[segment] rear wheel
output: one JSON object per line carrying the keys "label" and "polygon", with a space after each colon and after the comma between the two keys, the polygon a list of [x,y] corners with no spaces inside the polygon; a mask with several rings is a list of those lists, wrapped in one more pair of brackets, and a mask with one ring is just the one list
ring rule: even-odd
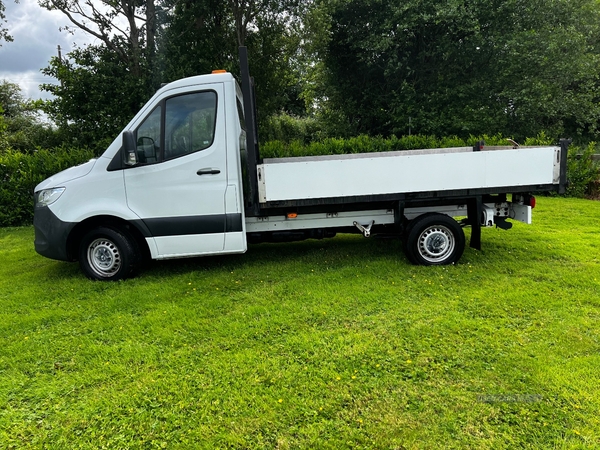
{"label": "rear wheel", "polygon": [[410,262],[416,265],[445,265],[452,264],[458,261],[464,252],[465,242],[464,232],[458,223],[452,218],[444,214],[435,213],[423,215],[414,219],[408,228],[404,246],[405,253]]}
{"label": "rear wheel", "polygon": [[142,258],[138,245],[134,238],[124,230],[108,227],[99,227],[89,231],[82,239],[79,250],[79,261],[81,269],[91,280],[116,281],[133,276],[141,264]]}

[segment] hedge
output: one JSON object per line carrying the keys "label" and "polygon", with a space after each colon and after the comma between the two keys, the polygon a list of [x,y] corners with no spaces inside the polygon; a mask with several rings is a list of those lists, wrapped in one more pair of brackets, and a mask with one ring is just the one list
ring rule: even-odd
{"label": "hedge", "polygon": [[45,179],[67,168],[87,161],[94,156],[92,150],[63,148],[48,150],[38,150],[30,154],[23,153],[12,150],[6,150],[0,154],[0,226],[14,226],[31,224],[33,219],[33,192],[36,185]]}
{"label": "hedge", "polygon": [[569,184],[567,191],[567,195],[575,197],[583,197],[592,196],[597,199],[600,192],[597,191],[600,178],[600,164],[592,158],[597,150],[596,144],[592,142],[586,148],[574,147],[569,150],[567,173]]}
{"label": "hedge", "polygon": [[[67,148],[63,148],[48,150],[38,150],[30,154],[26,154],[9,150],[0,153],[0,226],[18,226],[32,223],[33,213],[33,190],[39,182],[71,166],[85,162],[94,156],[92,150]],[[267,142],[261,148],[261,156],[265,158],[377,152],[398,150],[471,146],[483,138],[488,145],[505,145],[507,140],[499,136],[472,136],[465,141],[456,137],[437,138],[432,136],[413,135],[399,138],[395,137],[388,138],[360,136],[346,139],[337,139],[331,138],[305,144],[299,141],[287,143],[280,141]],[[595,143],[590,143],[586,148],[572,147],[569,152],[568,167],[569,184],[567,195],[581,197],[592,194],[590,190],[599,181],[599,172],[598,163],[593,161],[592,156],[596,149]],[[525,140],[525,145],[543,145],[550,144],[551,140],[543,134],[537,137]]]}
{"label": "hedge", "polygon": [[[379,137],[361,136],[345,139],[330,138],[305,144],[297,139],[289,142],[279,141],[268,142],[261,147],[261,158],[274,158],[362,153],[434,148],[469,147],[481,140],[485,141],[486,145],[508,145],[507,139],[499,135],[472,136],[465,140],[454,136],[439,138],[432,136],[417,135],[387,138]],[[568,155],[568,167],[567,172],[569,183],[567,190],[567,195],[576,197],[597,196],[596,189],[600,179],[599,164],[591,158],[597,149],[596,143],[592,142],[585,147],[571,146]],[[552,145],[554,141],[543,132],[533,138],[528,138],[522,143],[527,146],[542,145]]]}
{"label": "hedge", "polygon": [[261,158],[275,158],[305,156],[332,155],[339,154],[364,153],[434,148],[442,148],[472,146],[478,141],[483,140],[489,145],[508,145],[507,140],[499,135],[490,136],[486,135],[477,137],[473,136],[466,140],[461,139],[455,136],[440,138],[434,136],[418,135],[384,138],[380,136],[372,137],[362,135],[351,138],[329,138],[305,144],[297,139],[289,142],[281,141],[270,141],[261,146]]}

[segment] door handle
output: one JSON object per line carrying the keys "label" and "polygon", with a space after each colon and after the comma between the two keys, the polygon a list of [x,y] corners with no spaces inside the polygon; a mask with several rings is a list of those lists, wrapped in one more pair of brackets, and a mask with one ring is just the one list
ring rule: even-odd
{"label": "door handle", "polygon": [[197,175],[218,174],[220,173],[220,169],[216,168],[202,168],[204,169],[200,169],[197,171]]}

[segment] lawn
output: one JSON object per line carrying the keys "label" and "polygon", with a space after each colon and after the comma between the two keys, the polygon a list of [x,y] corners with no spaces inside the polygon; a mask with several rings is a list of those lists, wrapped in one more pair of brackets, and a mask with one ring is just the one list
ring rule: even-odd
{"label": "lawn", "polygon": [[539,197],[532,226],[516,224],[512,230],[483,229],[483,251],[467,249],[459,264],[447,267],[413,267],[404,258],[398,241],[346,235],[323,241],[252,246],[246,255],[155,262],[136,279],[112,284],[85,280],[77,265],[44,259],[33,251],[33,228],[0,228],[0,448],[213,448],[364,448],[368,449],[455,448],[598,448],[600,439],[600,201]]}

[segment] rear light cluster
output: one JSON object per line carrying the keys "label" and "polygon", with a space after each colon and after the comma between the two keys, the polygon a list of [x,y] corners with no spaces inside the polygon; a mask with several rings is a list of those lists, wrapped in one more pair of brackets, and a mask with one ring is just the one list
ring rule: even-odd
{"label": "rear light cluster", "polygon": [[536,205],[536,198],[532,195],[527,195],[520,194],[518,195],[513,195],[513,202],[522,205],[529,206],[533,209]]}
{"label": "rear light cluster", "polygon": [[528,207],[529,205],[532,209],[535,208],[536,204],[536,198],[533,196],[529,196],[528,200]]}

